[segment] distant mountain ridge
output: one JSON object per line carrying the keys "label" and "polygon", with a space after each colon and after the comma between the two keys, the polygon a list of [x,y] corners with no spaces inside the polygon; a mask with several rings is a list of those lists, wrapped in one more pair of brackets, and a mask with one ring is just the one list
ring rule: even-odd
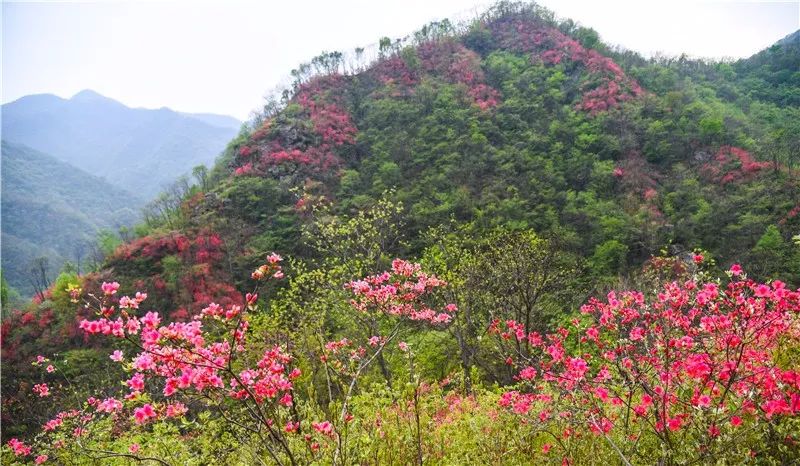
{"label": "distant mountain ridge", "polygon": [[2,106],[2,131],[4,140],[24,145],[48,154],[146,198],[153,198],[166,184],[200,164],[210,164],[238,132],[240,123],[232,117],[205,113],[195,114],[177,112],[167,108],[155,109],[130,108],[117,101],[90,90],[84,90],[67,99],[50,94],[26,96]]}
{"label": "distant mountain ridge", "polygon": [[28,270],[32,261],[39,257],[47,257],[52,271],[56,271],[68,260],[75,262],[85,259],[98,231],[105,228],[116,230],[121,226],[131,226],[139,217],[138,210],[146,201],[131,193],[118,188],[97,177],[48,155],[27,147],[2,141],[2,265],[4,277],[11,285],[25,295],[33,294],[33,290],[28,280]]}
{"label": "distant mountain ridge", "polygon": [[242,122],[230,116],[207,113],[192,113],[178,112],[182,115],[202,121],[210,125],[218,127],[229,128],[237,130],[242,126]]}

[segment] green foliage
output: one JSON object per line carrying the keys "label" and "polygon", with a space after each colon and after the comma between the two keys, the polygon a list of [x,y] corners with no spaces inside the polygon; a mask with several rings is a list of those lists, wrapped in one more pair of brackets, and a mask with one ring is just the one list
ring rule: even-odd
{"label": "green foliage", "polygon": [[52,157],[24,146],[2,141],[2,264],[8,283],[26,297],[32,296],[34,292],[28,272],[29,265],[36,257],[47,256],[53,269],[57,271],[67,261],[72,261],[83,271],[91,269],[96,259],[93,252],[95,235],[100,231],[134,223],[138,218],[136,211],[142,204],[141,200],[101,179]]}
{"label": "green foliage", "polygon": [[121,238],[113,232],[109,230],[105,229],[98,232],[97,237],[97,241],[101,251],[105,257],[106,256],[111,255],[122,242]]}
{"label": "green foliage", "polygon": [[774,225],[769,225],[764,233],[756,244],[754,249],[760,252],[782,252],[786,245],[778,228]]}
{"label": "green foliage", "polygon": [[388,192],[370,206],[365,206],[349,217],[336,216],[328,205],[315,208],[313,215],[315,221],[304,228],[303,237],[306,242],[317,254],[321,258],[334,263],[347,263],[356,264],[357,272],[364,274],[370,272],[375,273],[390,262],[391,256],[401,249],[403,203],[390,200],[394,193]]}
{"label": "green foliage", "polygon": [[601,277],[613,277],[617,275],[625,264],[628,251],[628,247],[624,244],[614,239],[605,242],[597,246],[593,255],[589,260],[590,266],[593,272]]}
{"label": "green foliage", "polygon": [[66,308],[71,300],[68,290],[80,288],[81,281],[77,272],[65,270],[56,278],[52,286],[52,300],[58,305]]}
{"label": "green foliage", "polygon": [[2,273],[2,269],[0,269],[0,305],[2,316],[4,317],[10,312],[12,308],[18,307],[24,304],[24,301],[17,290],[9,285]]}
{"label": "green foliage", "polygon": [[[546,328],[566,310],[576,305],[583,295],[583,284],[579,281],[581,265],[574,255],[562,249],[563,245],[557,239],[546,239],[529,230],[517,231],[505,228],[496,228],[484,235],[476,235],[475,224],[449,230],[441,228],[430,229],[425,235],[434,243],[424,251],[423,263],[448,282],[445,299],[457,305],[459,311],[450,330],[457,347],[451,348],[452,358],[460,357],[459,375],[467,392],[471,391],[474,370],[479,372],[479,379],[508,381],[510,375],[507,367],[498,365],[497,348],[481,337],[492,322],[513,319],[523,323],[528,331],[539,331]],[[490,266],[493,271],[492,275],[485,272]],[[448,346],[439,344],[440,351]]]}

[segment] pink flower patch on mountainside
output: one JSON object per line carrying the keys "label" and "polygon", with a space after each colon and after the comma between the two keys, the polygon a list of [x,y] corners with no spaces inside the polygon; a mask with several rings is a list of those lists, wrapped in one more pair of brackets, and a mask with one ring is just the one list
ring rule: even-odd
{"label": "pink flower patch on mountainside", "polygon": [[743,181],[751,180],[761,171],[770,167],[770,162],[762,161],[756,161],[749,152],[741,148],[730,146],[721,146],[713,159],[702,166],[701,170],[707,177],[722,185]]}
{"label": "pink flower patch on mountainside", "polygon": [[274,167],[297,167],[314,174],[331,174],[341,165],[341,160],[334,149],[354,144],[357,130],[348,111],[341,93],[345,88],[345,77],[338,74],[322,76],[317,76],[298,86],[290,103],[299,105],[301,112],[300,118],[306,119],[309,125],[291,124],[291,129],[282,132],[285,128],[270,119],[251,135],[248,144],[239,148],[234,163],[238,165],[234,170],[235,176],[261,176]]}
{"label": "pink flower patch on mountainside", "polygon": [[474,52],[468,49],[458,42],[451,39],[428,41],[418,46],[417,51],[423,71],[439,76],[451,83],[465,85],[468,89],[468,94],[482,110],[496,107],[500,99],[499,93],[485,83],[485,77],[480,65],[480,57]]}
{"label": "pink flower patch on mountainside", "polygon": [[645,93],[636,80],[627,76],[617,63],[593,49],[587,49],[576,40],[551,26],[517,18],[508,18],[490,23],[491,31],[502,47],[520,52],[531,54],[531,60],[541,60],[544,64],[555,65],[562,64],[582,67],[587,75],[581,85],[582,93],[581,100],[576,107],[593,115],[616,107],[622,102],[641,96]]}

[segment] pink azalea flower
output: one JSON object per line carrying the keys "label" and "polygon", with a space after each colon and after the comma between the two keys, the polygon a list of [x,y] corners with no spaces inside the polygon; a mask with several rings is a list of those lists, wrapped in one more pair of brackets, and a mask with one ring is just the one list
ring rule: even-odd
{"label": "pink azalea flower", "polygon": [[120,284],[116,282],[112,282],[110,283],[106,282],[102,282],[101,289],[105,295],[110,296],[115,294],[119,288]]}
{"label": "pink azalea flower", "polygon": [[333,435],[333,425],[328,421],[324,421],[322,422],[312,422],[312,427],[318,432],[324,435],[331,436]]}
{"label": "pink azalea flower", "polygon": [[166,416],[171,418],[183,416],[188,410],[184,404],[179,402],[175,402],[167,405],[166,410]]}
{"label": "pink azalea flower", "polygon": [[40,397],[46,397],[50,395],[49,386],[45,383],[41,383],[43,384],[38,384],[34,385],[33,390],[33,392],[37,394]]}
{"label": "pink azalea flower", "polygon": [[141,407],[134,409],[134,416],[136,423],[141,424],[145,423],[150,419],[156,417],[157,415],[151,404],[146,404]]}
{"label": "pink azalea flower", "polygon": [[682,425],[681,419],[677,417],[674,417],[669,419],[667,423],[667,427],[672,431],[676,431],[680,429]]}

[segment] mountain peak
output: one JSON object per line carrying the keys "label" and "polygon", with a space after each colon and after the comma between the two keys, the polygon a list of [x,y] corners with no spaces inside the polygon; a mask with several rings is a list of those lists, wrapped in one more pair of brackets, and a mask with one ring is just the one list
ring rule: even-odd
{"label": "mountain peak", "polygon": [[98,93],[89,89],[85,89],[72,96],[70,100],[102,100],[113,100]]}

